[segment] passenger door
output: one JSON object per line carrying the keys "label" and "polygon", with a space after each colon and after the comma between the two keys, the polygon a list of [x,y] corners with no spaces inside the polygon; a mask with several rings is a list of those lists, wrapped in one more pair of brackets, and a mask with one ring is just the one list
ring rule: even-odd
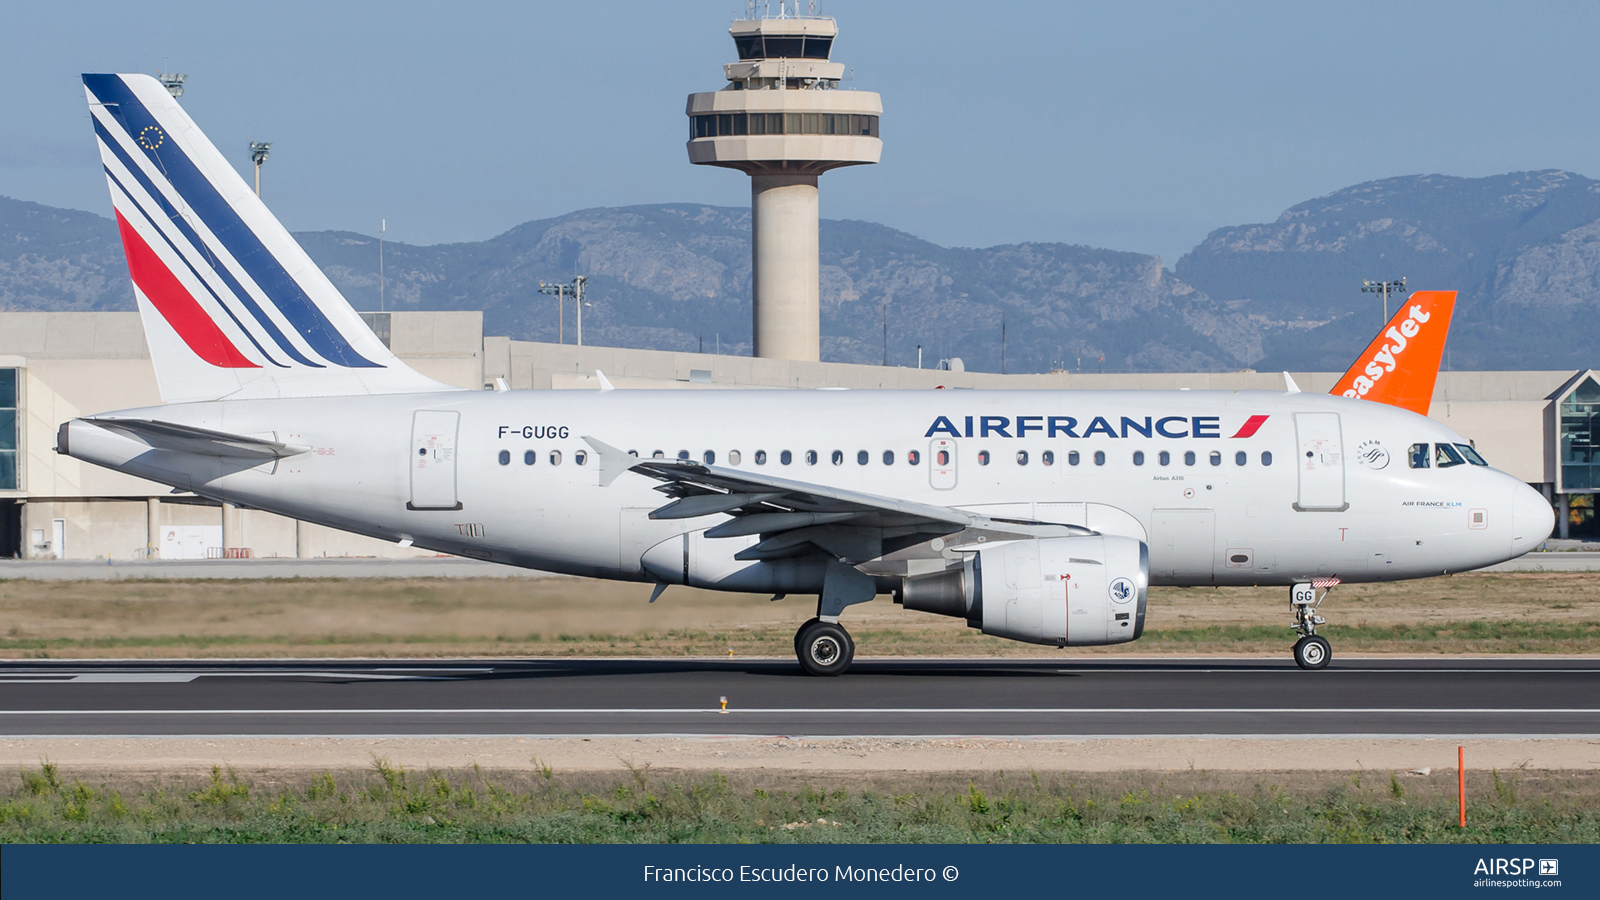
{"label": "passenger door", "polygon": [[457,467],[456,448],[459,413],[451,411],[417,411],[414,416],[410,455],[410,500],[407,509],[461,509],[457,494]]}
{"label": "passenger door", "polygon": [[1299,452],[1297,458],[1298,482],[1298,499],[1294,508],[1303,511],[1336,511],[1346,509],[1344,465],[1340,419],[1338,413],[1297,413],[1295,418]]}

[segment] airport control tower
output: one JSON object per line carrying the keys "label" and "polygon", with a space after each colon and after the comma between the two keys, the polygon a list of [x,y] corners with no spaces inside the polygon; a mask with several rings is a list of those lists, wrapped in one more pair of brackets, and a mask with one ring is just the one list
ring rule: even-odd
{"label": "airport control tower", "polygon": [[719,91],[689,94],[687,111],[691,124],[688,152],[691,163],[739,169],[752,177],[753,332],[755,357],[817,361],[820,355],[819,311],[818,176],[831,168],[879,162],[882,147],[879,137],[880,96],[876,93],[838,89],[846,67],[829,59],[838,28],[833,18],[789,14],[781,2],[779,15],[735,21],[730,29],[740,61],[723,66],[728,84]]}

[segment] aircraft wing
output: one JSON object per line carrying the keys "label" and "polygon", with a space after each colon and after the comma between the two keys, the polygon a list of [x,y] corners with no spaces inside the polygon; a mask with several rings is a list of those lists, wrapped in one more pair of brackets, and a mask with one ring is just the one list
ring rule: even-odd
{"label": "aircraft wing", "polygon": [[309,449],[259,437],[239,435],[155,420],[105,417],[91,417],[83,420],[137,440],[156,449],[233,459],[268,461],[304,453]]}
{"label": "aircraft wing", "polygon": [[760,535],[762,541],[737,553],[735,558],[749,560],[782,558],[823,551],[836,558],[854,563],[873,559],[944,536],[962,534],[958,539],[1055,536],[1094,533],[1080,527],[988,517],[967,511],[679,459],[644,459],[585,436],[598,455],[601,485],[608,485],[626,471],[662,482],[656,489],[674,499],[649,514],[652,519],[682,519],[721,514],[733,517],[704,531],[707,538]]}

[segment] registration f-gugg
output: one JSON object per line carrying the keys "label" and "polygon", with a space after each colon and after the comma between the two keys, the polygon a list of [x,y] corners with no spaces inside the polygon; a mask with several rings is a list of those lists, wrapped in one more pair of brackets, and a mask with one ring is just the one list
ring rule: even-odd
{"label": "registration f-gugg", "polygon": [[1058,648],[1137,641],[1144,627],[1149,585],[1279,585],[1289,587],[1297,663],[1315,670],[1331,659],[1318,608],[1332,584],[1419,578],[1474,569],[1523,555],[1549,536],[1555,516],[1541,494],[1484,461],[1469,441],[1426,417],[1456,294],[1414,293],[1329,395],[1285,391],[615,391],[601,374],[599,392],[466,391],[425,378],[392,355],[156,79],[140,75],[86,75],[83,82],[164,406],[77,418],[60,425],[57,452],[207,497],[430,550],[561,573],[655,584],[652,600],[668,586],[817,597],[817,611],[794,639],[800,665],[817,676],[844,673],[855,647],[840,618],[847,608],[888,592],[906,608],[961,618],[984,633]]}

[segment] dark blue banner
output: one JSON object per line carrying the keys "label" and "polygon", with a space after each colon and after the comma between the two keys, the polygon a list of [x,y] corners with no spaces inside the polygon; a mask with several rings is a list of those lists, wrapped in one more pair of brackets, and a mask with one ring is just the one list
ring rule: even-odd
{"label": "dark blue banner", "polygon": [[580,897],[855,897],[971,897],[995,890],[1137,898],[1287,896],[1296,898],[1477,897],[1556,891],[1555,896],[1600,896],[1600,848],[1585,845],[1507,846],[1008,846],[888,845],[724,846],[718,845],[448,846],[357,845],[11,846],[0,849],[0,888],[7,900],[72,900],[76,898],[227,898],[231,900],[447,897],[488,893],[504,899],[567,893]]}

